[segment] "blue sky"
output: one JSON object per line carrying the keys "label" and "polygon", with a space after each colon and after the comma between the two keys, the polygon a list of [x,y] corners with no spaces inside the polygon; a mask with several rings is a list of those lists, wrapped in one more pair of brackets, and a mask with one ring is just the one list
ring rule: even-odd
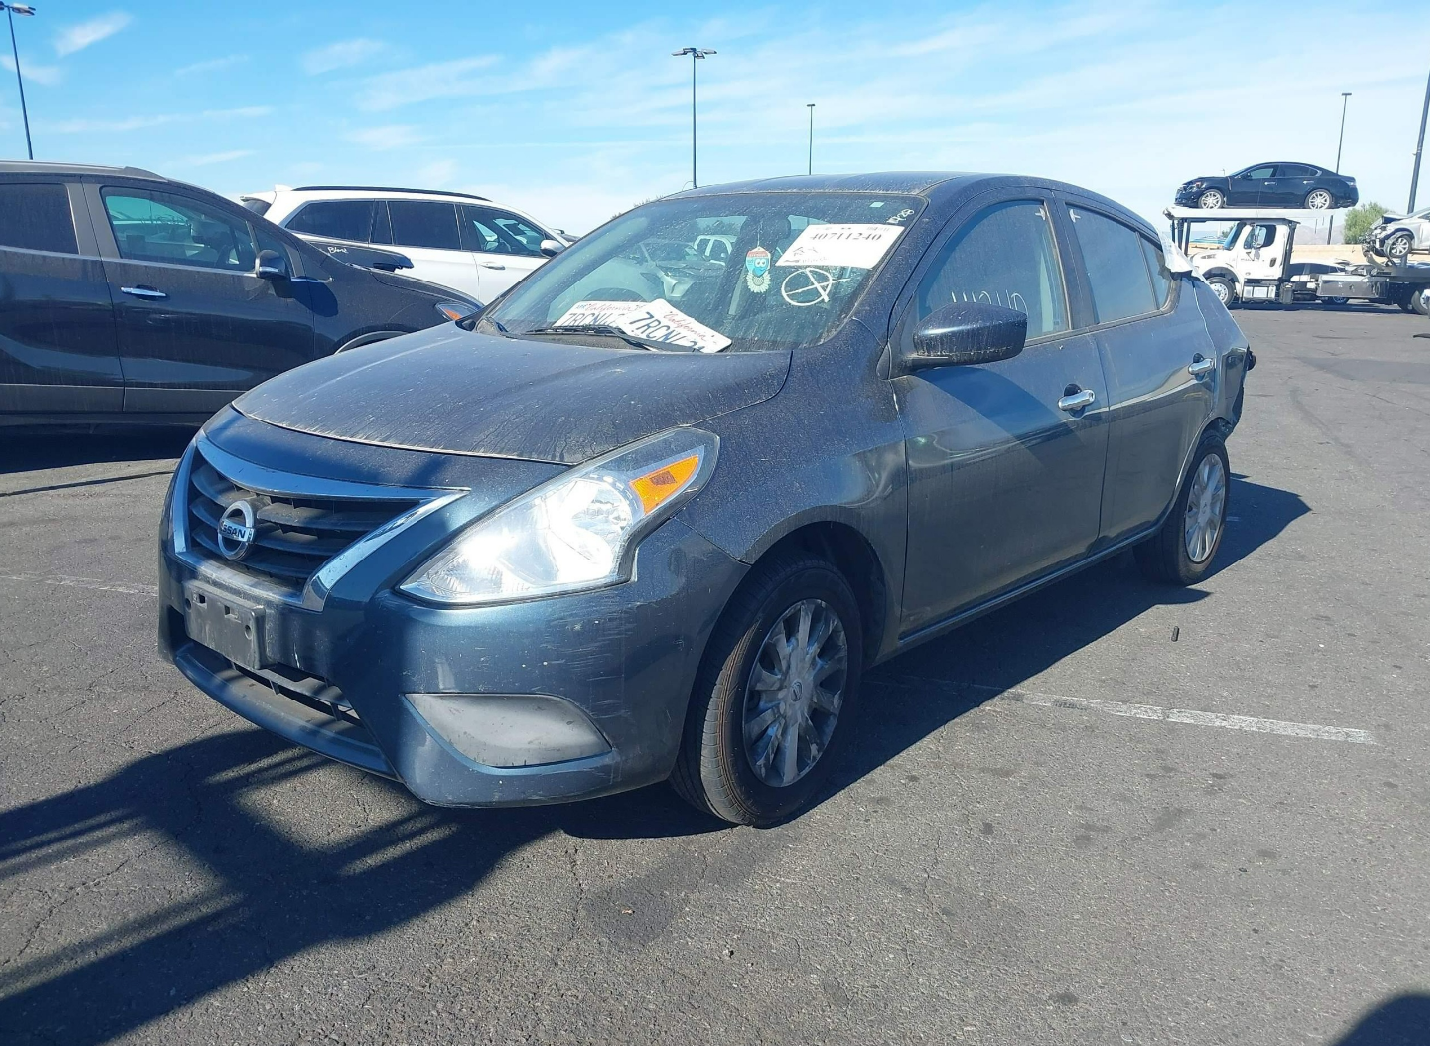
{"label": "blue sky", "polygon": [[[1273,158],[1334,165],[1341,91],[1352,91],[1342,170],[1357,176],[1364,198],[1404,207],[1430,52],[1424,0],[1384,0],[1375,4],[1244,2],[1223,6],[1177,2],[990,3],[622,4],[323,3],[108,2],[37,0],[38,16],[16,20],[37,158],[139,165],[231,195],[284,183],[351,182],[464,189],[502,200],[574,231],[585,231],[635,202],[678,190],[690,179],[690,62],[669,53],[690,43],[720,52],[700,64],[700,182],[803,172],[809,102],[815,102],[815,171],[902,169],[1000,170],[1053,176],[1099,190],[1154,218],[1180,180]],[[0,156],[25,155],[7,39],[0,85]],[[1427,158],[1420,197],[1430,202],[1430,162]]]}

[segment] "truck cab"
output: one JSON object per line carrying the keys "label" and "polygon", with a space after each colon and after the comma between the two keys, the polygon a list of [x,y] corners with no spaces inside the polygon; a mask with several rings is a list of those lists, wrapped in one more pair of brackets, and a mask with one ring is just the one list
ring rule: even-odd
{"label": "truck cab", "polygon": [[1288,270],[1298,222],[1282,217],[1270,217],[1254,214],[1238,217],[1222,212],[1219,220],[1232,224],[1229,231],[1217,246],[1188,242],[1188,252],[1194,273],[1207,281],[1224,303],[1229,305],[1239,301],[1274,301],[1289,305],[1294,293]]}

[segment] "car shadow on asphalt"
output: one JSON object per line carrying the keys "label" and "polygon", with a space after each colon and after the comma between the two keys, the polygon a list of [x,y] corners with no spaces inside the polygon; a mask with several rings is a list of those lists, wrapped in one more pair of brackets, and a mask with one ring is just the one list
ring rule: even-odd
{"label": "car shadow on asphalt", "polygon": [[1392,998],[1365,1014],[1347,1034],[1335,1042],[1332,1046],[1430,1046],[1430,995],[1419,993],[1406,993]]}
{"label": "car shadow on asphalt", "polygon": [[[394,784],[339,767],[256,728],[209,735],[135,760],[102,781],[0,813],[0,889],[22,874],[43,876],[63,863],[86,861],[114,867],[85,883],[88,890],[128,862],[153,835],[203,869],[209,887],[172,903],[157,889],[140,914],[120,913],[103,928],[49,951],[30,943],[0,969],[0,1037],[10,1042],[107,1042],[312,948],[391,932],[473,892],[500,861],[556,831],[577,838],[672,838],[724,830],[724,826],[689,809],[664,785],[573,805],[500,811],[449,810],[423,806]],[[842,790],[993,696],[1005,692],[1157,605],[1213,598],[1205,591],[1151,584],[1122,557],[1016,603],[874,670],[869,678],[882,700],[878,716],[866,715],[858,746],[847,750],[828,794]],[[305,789],[288,787],[323,768],[328,803],[339,793],[368,791],[372,804],[397,811],[384,822],[329,846],[306,842],[257,813],[249,794],[269,786],[300,796]],[[1247,556],[1309,509],[1293,494],[1232,477],[1234,523],[1224,540],[1221,570]],[[910,675],[926,681],[921,687],[899,682]],[[11,890],[7,905],[32,892]]]}
{"label": "car shadow on asphalt", "polygon": [[131,461],[172,460],[181,456],[195,429],[176,426],[86,434],[18,432],[0,436],[0,475],[29,472],[70,466]]}

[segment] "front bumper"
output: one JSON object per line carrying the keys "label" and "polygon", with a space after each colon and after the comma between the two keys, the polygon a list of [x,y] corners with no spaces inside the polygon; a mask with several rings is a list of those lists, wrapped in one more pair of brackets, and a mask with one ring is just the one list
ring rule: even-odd
{"label": "front bumper", "polygon": [[[175,479],[160,557],[159,649],[196,687],[247,719],[321,754],[400,781],[427,803],[465,806],[521,805],[585,798],[649,784],[669,776],[680,746],[689,698],[706,638],[746,568],[676,519],[650,534],[639,548],[632,581],[606,589],[501,606],[449,609],[422,605],[398,594],[393,588],[461,518],[460,499],[384,544],[333,581],[321,601],[283,598],[235,566],[174,541],[170,520],[184,521],[183,467]],[[257,609],[263,664],[245,667],[193,639],[185,599],[196,587]]]}

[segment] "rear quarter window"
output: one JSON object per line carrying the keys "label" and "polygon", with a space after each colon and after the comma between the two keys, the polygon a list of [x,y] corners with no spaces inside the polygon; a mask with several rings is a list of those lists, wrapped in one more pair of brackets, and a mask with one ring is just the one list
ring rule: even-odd
{"label": "rear quarter window", "polygon": [[55,183],[0,183],[0,246],[69,254],[78,254],[75,230],[66,187]]}

